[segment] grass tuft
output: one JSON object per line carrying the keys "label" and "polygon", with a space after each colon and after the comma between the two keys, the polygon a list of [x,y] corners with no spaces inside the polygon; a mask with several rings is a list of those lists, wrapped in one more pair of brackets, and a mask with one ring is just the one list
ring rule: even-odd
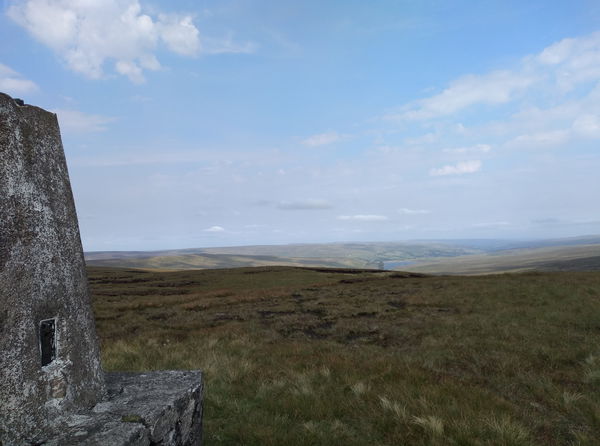
{"label": "grass tuft", "polygon": [[490,418],[486,422],[494,437],[498,439],[499,444],[506,446],[526,446],[531,445],[530,436],[526,428],[521,424],[507,416],[503,416],[499,418],[495,417]]}
{"label": "grass tuft", "polygon": [[379,396],[379,400],[382,407],[384,411],[391,412],[397,418],[404,421],[408,419],[408,414],[405,406],[401,405],[397,402],[391,400],[383,396]]}
{"label": "grass tuft", "polygon": [[429,416],[417,417],[418,416],[413,417],[413,422],[422,428],[426,432],[431,435],[435,437],[441,437],[444,433],[444,424],[441,418],[432,415],[427,415]]}

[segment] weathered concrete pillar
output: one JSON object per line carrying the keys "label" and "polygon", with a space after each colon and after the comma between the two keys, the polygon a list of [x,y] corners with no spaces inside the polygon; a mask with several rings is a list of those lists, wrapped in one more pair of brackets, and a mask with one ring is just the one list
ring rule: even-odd
{"label": "weathered concrete pillar", "polygon": [[33,441],[40,428],[52,422],[58,413],[92,407],[104,394],[104,381],[100,361],[76,214],[56,115],[34,106],[20,105],[9,96],[0,93],[0,429]]}
{"label": "weathered concrete pillar", "polygon": [[94,445],[102,446],[151,445],[177,446],[200,445],[202,436],[202,374],[198,371],[165,371],[133,374],[109,373],[105,377],[102,371],[77,219],[56,115],[0,93],[0,446],[43,444],[47,446]]}

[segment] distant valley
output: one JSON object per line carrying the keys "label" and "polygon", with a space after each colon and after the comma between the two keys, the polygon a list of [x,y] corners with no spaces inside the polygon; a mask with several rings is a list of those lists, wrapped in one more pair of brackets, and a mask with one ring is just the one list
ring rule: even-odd
{"label": "distant valley", "polygon": [[537,270],[542,271],[573,271],[600,270],[600,235],[570,238],[537,240],[493,240],[485,239],[447,240],[433,240],[402,242],[393,242],[268,245],[187,249],[152,251],[119,251],[89,252],[85,254],[86,263],[91,266],[120,267],[161,270],[206,269],[265,266],[312,266],[343,268],[363,268],[412,271],[436,274],[478,274]]}

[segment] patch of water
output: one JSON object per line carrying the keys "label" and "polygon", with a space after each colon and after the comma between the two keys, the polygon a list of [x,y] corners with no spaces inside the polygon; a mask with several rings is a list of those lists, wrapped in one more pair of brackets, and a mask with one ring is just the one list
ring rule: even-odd
{"label": "patch of water", "polygon": [[393,270],[398,267],[410,265],[417,263],[413,260],[406,260],[404,261],[384,261],[383,263],[385,271],[386,270]]}

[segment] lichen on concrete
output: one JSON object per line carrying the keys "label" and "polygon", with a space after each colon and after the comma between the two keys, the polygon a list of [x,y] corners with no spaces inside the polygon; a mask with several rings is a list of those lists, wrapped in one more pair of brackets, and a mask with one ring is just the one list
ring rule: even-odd
{"label": "lichen on concrete", "polygon": [[56,115],[0,93],[0,446],[41,445],[141,445],[188,446],[201,444],[202,377],[200,372],[182,372],[172,371],[137,374],[103,373],[100,363],[98,346],[77,219]]}
{"label": "lichen on concrete", "polygon": [[[41,430],[63,411],[91,408],[104,394],[104,385],[76,214],[56,115],[34,106],[20,105],[7,95],[0,93],[0,394],[0,428],[14,441],[35,441]],[[39,322],[46,319],[56,319],[57,358],[51,366],[41,367]]]}

